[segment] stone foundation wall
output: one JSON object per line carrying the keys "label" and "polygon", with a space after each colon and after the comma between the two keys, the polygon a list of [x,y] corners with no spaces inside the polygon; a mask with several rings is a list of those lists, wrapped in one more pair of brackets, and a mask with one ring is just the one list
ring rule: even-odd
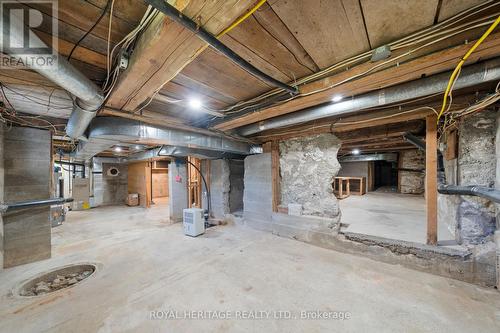
{"label": "stone foundation wall", "polygon": [[[423,194],[425,191],[425,173],[420,173],[408,171],[399,171],[399,185],[400,193],[409,194]],[[399,168],[417,170],[425,170],[425,152],[415,149],[413,150],[409,150],[401,151],[399,155]]]}
{"label": "stone foundation wall", "polygon": [[[494,281],[496,274],[495,246],[493,236],[496,229],[496,207],[492,202],[478,197],[470,196],[438,195],[438,223],[446,223],[450,231],[454,234],[457,241],[471,250],[473,254],[474,265],[483,280]],[[448,184],[467,185],[476,185],[490,187],[494,187],[496,179],[500,176],[500,170],[497,164],[497,152],[496,138],[499,134],[497,118],[499,113],[493,109],[483,111],[463,120],[460,124],[458,131],[459,136],[458,147],[458,158],[450,161],[445,161],[445,171]]]}
{"label": "stone foundation wall", "polygon": [[302,214],[336,219],[340,219],[340,212],[337,200],[333,193],[332,183],[334,178],[338,173],[340,169],[340,165],[337,159],[337,154],[341,144],[340,140],[331,134],[322,134],[311,137],[299,138],[280,142],[280,163],[281,185],[281,205],[286,207],[290,204],[298,204],[302,206]]}
{"label": "stone foundation wall", "polygon": [[[494,187],[496,176],[496,152],[495,141],[498,125],[496,119],[498,113],[494,110],[485,110],[466,119],[460,124],[459,135],[458,158],[454,161],[446,161],[445,165],[447,179],[447,183],[452,184],[456,181],[457,185],[477,185],[489,187]],[[439,196],[439,206],[441,221],[447,223],[450,229],[455,232],[457,240],[462,244],[469,245],[484,244],[491,241],[496,226],[495,205],[488,200],[471,196]]]}

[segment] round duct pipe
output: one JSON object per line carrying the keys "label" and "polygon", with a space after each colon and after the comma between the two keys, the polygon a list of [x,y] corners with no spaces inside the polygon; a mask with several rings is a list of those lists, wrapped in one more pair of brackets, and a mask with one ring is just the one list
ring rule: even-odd
{"label": "round duct pipe", "polygon": [[[102,90],[72,65],[63,57],[56,55],[54,60],[56,64],[48,66],[34,66],[32,62],[29,68],[37,72],[58,85],[76,97],[73,103],[73,110],[67,125],[66,132],[71,138],[79,138],[83,136],[90,122],[95,116],[98,109],[102,106],[104,99]],[[3,29],[3,36],[0,37],[0,49],[9,51],[9,47],[4,47],[3,42],[9,40],[11,45],[24,45],[25,33],[26,28],[30,32],[29,28],[25,27],[22,19],[15,15],[9,15],[9,17],[4,19],[9,20],[9,29]],[[37,45],[37,48],[52,49],[33,33],[30,33],[30,45]],[[21,54],[10,54],[10,56],[21,60]],[[3,14],[7,15],[8,11]]]}
{"label": "round duct pipe", "polygon": [[[237,133],[243,136],[249,136],[266,130],[285,127],[323,118],[335,116],[340,116],[359,112],[369,108],[378,107],[443,92],[446,88],[451,72],[446,72],[383,89],[358,96],[351,99],[336,103],[330,103],[312,107],[245,126],[239,129]],[[460,76],[455,85],[455,89],[471,87],[486,82],[500,80],[500,57],[495,59],[472,65],[463,68]]]}

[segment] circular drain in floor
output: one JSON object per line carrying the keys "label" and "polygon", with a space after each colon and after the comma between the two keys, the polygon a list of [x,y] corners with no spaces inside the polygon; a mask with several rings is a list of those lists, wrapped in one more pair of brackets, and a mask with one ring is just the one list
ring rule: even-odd
{"label": "circular drain in floor", "polygon": [[93,275],[97,267],[93,264],[73,264],[51,270],[51,271],[40,274],[26,282],[22,283],[15,294],[26,297],[40,296],[76,285],[85,279]]}

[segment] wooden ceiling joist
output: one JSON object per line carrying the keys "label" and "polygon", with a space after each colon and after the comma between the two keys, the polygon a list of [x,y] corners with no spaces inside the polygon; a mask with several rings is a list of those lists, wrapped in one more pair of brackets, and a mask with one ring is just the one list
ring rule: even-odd
{"label": "wooden ceiling joist", "polygon": [[[324,91],[297,98],[288,102],[243,115],[217,124],[213,128],[225,131],[310,107],[331,101],[333,96],[340,95],[347,97],[358,95],[371,91],[394,85],[450,70],[454,68],[461,58],[470,48],[470,43],[432,53],[409,61],[407,57],[405,62],[394,62],[381,67],[383,69],[331,88],[327,88],[337,83],[342,82],[351,77],[362,74],[377,64],[369,62],[361,64],[341,73],[305,85],[300,88],[302,94],[320,90]],[[468,64],[498,56],[500,49],[500,32],[488,37],[476,50],[468,60]],[[393,57],[398,54],[394,52]]]}
{"label": "wooden ceiling joist", "polygon": [[[107,105],[113,108],[129,111],[133,111],[149,98],[167,82],[173,79],[177,74],[206,48],[207,44],[201,40],[194,34],[180,25],[172,21],[160,13],[138,40],[136,48],[131,58],[129,67],[121,76],[119,81],[109,99]],[[182,10],[183,14],[197,21],[206,30],[215,35],[223,30],[254,4],[253,0],[218,0],[209,2],[196,0],[191,0],[185,8],[176,7],[178,10]]]}

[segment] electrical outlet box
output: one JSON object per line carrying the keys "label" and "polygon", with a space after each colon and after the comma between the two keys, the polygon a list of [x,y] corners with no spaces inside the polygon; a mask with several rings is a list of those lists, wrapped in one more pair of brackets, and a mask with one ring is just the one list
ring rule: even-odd
{"label": "electrical outlet box", "polygon": [[371,61],[374,62],[385,59],[389,58],[391,56],[391,52],[390,45],[384,45],[375,49],[372,54]]}
{"label": "electrical outlet box", "polygon": [[125,69],[127,68],[129,63],[129,59],[128,54],[124,53],[123,52],[120,56],[120,60],[119,65],[120,69],[124,70]]}

